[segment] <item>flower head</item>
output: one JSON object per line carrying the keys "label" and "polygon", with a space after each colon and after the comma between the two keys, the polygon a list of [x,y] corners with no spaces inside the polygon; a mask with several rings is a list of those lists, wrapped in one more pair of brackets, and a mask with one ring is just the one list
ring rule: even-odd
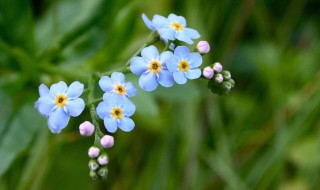
{"label": "flower head", "polygon": [[163,87],[168,87],[172,86],[174,82],[172,74],[170,71],[168,71],[166,63],[169,58],[173,56],[172,52],[168,51],[163,52],[159,56],[159,53],[156,47],[152,45],[141,50],[141,57],[133,57],[131,61],[130,69],[133,73],[137,75],[141,75],[139,79],[139,86],[146,91],[152,91],[156,89],[159,82]]}
{"label": "flower head", "polygon": [[77,81],[72,83],[68,88],[65,82],[61,81],[59,83],[53,84],[50,88],[50,90],[43,84],[39,86],[39,91],[40,97],[35,104],[35,108],[37,109],[40,114],[48,118],[48,126],[52,133],[60,133],[62,129],[66,127],[68,123],[71,116],[75,117],[80,115],[84,109],[85,105],[83,99],[79,98],[83,91],[84,85]]}
{"label": "flower head", "polygon": [[135,125],[133,121],[130,117],[134,114],[135,110],[135,106],[130,100],[126,98],[122,98],[120,95],[116,94],[109,94],[105,93],[103,97],[103,102],[100,102],[97,107],[97,113],[100,118],[104,120],[104,124],[108,132],[113,133],[117,130],[118,126],[121,130],[127,132],[131,131],[134,127]]}
{"label": "flower head", "polygon": [[178,46],[174,51],[174,56],[171,57],[167,62],[167,66],[169,71],[173,72],[173,77],[175,81],[179,84],[183,84],[187,82],[187,78],[190,79],[195,79],[200,77],[201,75],[201,71],[198,67],[202,64],[202,58],[200,54],[198,53],[190,53],[189,49],[187,47],[183,46]]}
{"label": "flower head", "polygon": [[150,22],[146,25],[150,28],[155,28],[163,39],[174,40],[178,39],[178,40],[191,44],[193,43],[192,39],[196,39],[200,37],[200,35],[196,30],[189,28],[186,27],[186,21],[184,17],[182,16],[178,16],[174,14],[169,14],[168,18],[162,17],[164,16],[156,15],[154,16],[152,21],[153,25],[152,26]]}
{"label": "flower head", "polygon": [[137,91],[137,90],[133,84],[134,83],[129,82],[125,82],[125,76],[123,73],[119,72],[116,72],[112,73],[111,77],[105,76],[101,77],[100,81],[99,79],[99,84],[102,90],[106,92],[107,93],[116,93],[124,97],[132,97],[136,95]]}

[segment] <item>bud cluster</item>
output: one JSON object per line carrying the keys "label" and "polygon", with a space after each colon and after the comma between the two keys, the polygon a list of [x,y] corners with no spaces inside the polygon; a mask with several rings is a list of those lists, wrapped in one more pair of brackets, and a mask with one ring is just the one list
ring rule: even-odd
{"label": "bud cluster", "polygon": [[92,147],[89,148],[88,154],[91,159],[90,160],[88,165],[90,170],[90,175],[92,179],[105,179],[107,175],[108,169],[106,165],[108,164],[108,156],[103,150],[100,154],[100,149],[97,147],[92,146]]}
{"label": "bud cluster", "polygon": [[223,69],[222,65],[218,62],[216,62],[210,68],[209,66],[203,69],[203,76],[208,79],[209,79],[208,86],[209,89],[214,93],[221,95],[226,94],[234,87],[235,83],[235,82],[231,77],[231,73],[228,71]]}

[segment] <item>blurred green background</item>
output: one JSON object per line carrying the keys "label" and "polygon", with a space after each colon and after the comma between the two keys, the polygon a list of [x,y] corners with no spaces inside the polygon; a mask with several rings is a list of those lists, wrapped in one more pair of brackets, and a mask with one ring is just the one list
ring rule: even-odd
{"label": "blurred green background", "polygon": [[[166,0],[162,1],[88,0],[0,0],[0,189],[47,189],[205,189],[266,190],[270,189],[291,190],[320,190],[320,58],[320,0],[222,0]],[[32,107],[38,96],[38,86],[42,83],[49,85],[63,79],[69,84],[76,79],[86,84],[87,77],[93,72],[103,72],[122,65],[146,41],[149,31],[140,18],[143,12],[150,18],[155,14],[166,16],[170,13],[185,16],[189,27],[196,29],[202,34],[201,39],[211,43],[211,52],[205,56],[203,66],[219,61],[231,72],[237,86],[226,96],[213,95],[207,88],[205,80],[188,81],[187,85],[175,85],[171,88],[158,88],[155,92],[147,93],[139,89],[138,95],[133,100],[137,108],[134,117],[136,128],[128,134],[118,130],[115,135],[115,146],[107,150],[110,158],[108,179],[103,181],[92,181],[89,174],[87,150],[93,144],[93,138],[80,137],[77,126],[85,120],[90,120],[88,109],[79,118],[72,118],[68,126],[58,135],[50,134],[44,118]],[[128,75],[128,79],[137,84],[138,76]]]}

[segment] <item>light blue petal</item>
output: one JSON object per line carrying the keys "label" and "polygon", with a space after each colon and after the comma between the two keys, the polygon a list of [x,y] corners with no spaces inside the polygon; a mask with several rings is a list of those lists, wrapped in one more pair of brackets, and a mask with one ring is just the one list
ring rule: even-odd
{"label": "light blue petal", "polygon": [[150,61],[154,59],[157,59],[159,55],[158,49],[153,45],[149,46],[145,48],[142,49],[141,54],[142,57],[148,59],[146,60]]}
{"label": "light blue petal", "polygon": [[136,75],[140,75],[147,70],[148,70],[148,64],[147,60],[141,57],[134,57],[131,59],[130,70]]}
{"label": "light blue petal", "polygon": [[103,97],[103,101],[107,103],[108,105],[114,107],[112,106],[117,106],[121,105],[123,98],[122,96],[117,93],[104,93]]}
{"label": "light blue petal", "polygon": [[113,72],[111,76],[111,78],[114,82],[116,84],[124,84],[125,82],[125,75],[123,73],[119,72]]}
{"label": "light blue petal", "polygon": [[54,96],[55,97],[57,96],[55,95],[61,94],[65,94],[68,88],[65,82],[61,81],[57,83],[56,83],[52,85],[51,84],[50,90],[50,94]]}
{"label": "light blue petal", "polygon": [[155,26],[154,25],[150,19],[143,13],[142,16],[143,21],[148,28],[153,31],[156,30]]}
{"label": "light blue petal", "polygon": [[135,111],[136,108],[134,104],[128,99],[124,99],[122,103],[122,106],[121,107],[123,110],[124,115],[129,117],[133,115]]}
{"label": "light blue petal", "polygon": [[72,83],[71,84],[67,90],[66,94],[69,100],[70,99],[75,99],[79,97],[82,93],[84,88],[84,85],[81,83],[77,81],[76,81]]}
{"label": "light blue petal", "polygon": [[175,49],[174,54],[174,55],[178,57],[180,62],[181,59],[186,59],[190,52],[188,48],[185,46],[179,46]]}
{"label": "light blue petal", "polygon": [[183,73],[179,71],[175,72],[173,73],[174,81],[175,79],[176,83],[181,84],[185,84],[187,82],[187,78],[185,77],[184,73]]}
{"label": "light blue petal", "polygon": [[176,31],[170,26],[171,27],[167,27],[159,28],[158,30],[160,37],[166,40],[174,40],[176,39],[175,36]]}
{"label": "light blue petal", "polygon": [[189,36],[185,31],[186,30],[182,30],[175,33],[176,40],[177,39],[181,41],[185,42],[189,44],[193,44],[193,42]]}
{"label": "light blue petal", "polygon": [[110,117],[111,115],[111,113],[113,106],[110,105],[105,102],[100,102],[97,107],[96,110],[98,116],[102,119],[104,119],[106,117]]}
{"label": "light blue petal", "polygon": [[80,115],[83,111],[85,106],[85,104],[83,100],[84,99],[78,98],[77,99],[71,100],[67,100],[67,102],[64,108],[67,114],[72,115],[70,116],[76,117]]}
{"label": "light blue petal", "polygon": [[158,80],[161,85],[165,87],[171,87],[174,83],[173,73],[167,70],[163,70],[159,73],[159,77]]}
{"label": "light blue petal", "polygon": [[38,89],[39,89],[39,94],[40,96],[47,95],[49,92],[49,90],[46,85],[42,84],[41,84]]}
{"label": "light blue petal", "polygon": [[41,96],[36,103],[35,106],[39,113],[42,115],[48,116],[50,113],[50,112],[55,106],[54,100],[51,95],[47,94],[48,95]]}
{"label": "light blue petal", "polygon": [[132,119],[127,117],[122,117],[120,120],[119,124],[119,128],[124,131],[127,132],[129,132],[134,129],[135,124],[134,123]]}
{"label": "light blue petal", "polygon": [[195,30],[190,28],[184,28],[185,33],[192,39],[195,39],[200,38],[200,33],[199,35],[198,31]]}
{"label": "light blue petal", "polygon": [[114,90],[114,84],[111,78],[107,76],[104,76],[100,78],[99,83],[100,88],[105,92],[109,92],[113,90]]}
{"label": "light blue petal", "polygon": [[178,67],[179,61],[178,57],[174,56],[173,56],[167,60],[166,65],[167,69],[171,72],[174,72],[178,70]]}
{"label": "light blue petal", "polygon": [[129,82],[126,82],[124,86],[126,90],[126,94],[128,97],[132,97],[136,95],[137,94],[137,90],[133,83]]}
{"label": "light blue petal", "polygon": [[163,28],[165,26],[169,26],[170,23],[169,23],[168,19],[162,16],[158,15],[154,15],[152,21],[156,29]]}
{"label": "light blue petal", "polygon": [[148,73],[144,73],[140,76],[139,81],[139,85],[143,90],[148,91],[152,91],[156,89],[158,85],[157,79],[155,74],[154,74],[150,72]]}
{"label": "light blue petal", "polygon": [[63,109],[64,108],[56,108],[56,109],[51,112],[50,112],[48,120],[48,126],[52,133],[60,133],[62,129],[66,127],[69,121],[70,117]]}
{"label": "light blue petal", "polygon": [[186,73],[185,71],[185,76],[190,79],[195,79],[200,77],[201,75],[201,70],[197,68],[198,69],[189,69]]}
{"label": "light blue petal", "polygon": [[202,56],[198,53],[190,53],[187,57],[187,59],[186,59],[189,63],[191,68],[195,68],[200,66],[202,63]]}
{"label": "light blue petal", "polygon": [[106,117],[102,120],[104,120],[104,124],[106,129],[107,129],[108,132],[112,133],[116,132],[117,128],[117,120],[115,118],[111,117]]}
{"label": "light blue petal", "polygon": [[183,26],[185,27],[186,25],[186,21],[184,17],[182,16],[178,16],[172,13],[170,15],[169,13],[168,20],[171,22],[177,22]]}
{"label": "light blue petal", "polygon": [[159,60],[162,64],[166,62],[167,60],[173,56],[173,53],[170,51],[166,51],[162,53],[161,52],[159,59]]}

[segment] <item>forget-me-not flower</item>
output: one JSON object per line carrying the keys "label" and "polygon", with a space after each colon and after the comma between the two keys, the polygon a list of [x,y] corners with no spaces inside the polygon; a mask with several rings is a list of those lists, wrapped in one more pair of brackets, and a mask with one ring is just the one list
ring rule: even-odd
{"label": "forget-me-not flower", "polygon": [[123,73],[119,72],[113,72],[111,76],[112,77],[105,76],[101,77],[99,81],[99,86],[100,84],[101,89],[107,93],[116,93],[122,96],[123,97],[132,97],[136,95],[137,91],[137,90],[133,84],[134,83],[129,82],[125,82],[125,76]]}
{"label": "forget-me-not flower", "polygon": [[49,90],[45,85],[41,84],[39,87],[39,91],[40,97],[35,104],[35,107],[41,115],[46,116],[48,120],[48,126],[52,133],[60,133],[62,129],[66,127],[68,123],[71,116],[75,117],[80,115],[84,109],[85,105],[83,99],[79,98],[83,91],[84,85],[77,81],[73,82],[68,88],[64,81],[59,81],[61,82],[52,85]]}
{"label": "forget-me-not flower", "polygon": [[190,79],[195,79],[200,77],[201,75],[201,71],[198,67],[202,64],[202,58],[200,54],[195,52],[191,53],[190,53],[189,49],[185,46],[178,46],[174,51],[174,56],[171,57],[167,62],[167,66],[169,71],[173,72],[173,77],[175,81],[179,84],[183,84],[187,82],[187,78]]}
{"label": "forget-me-not flower", "polygon": [[122,130],[126,132],[127,132],[131,131],[134,127],[135,125],[133,121],[130,117],[134,114],[135,110],[135,106],[129,99],[121,97],[120,95],[116,94],[105,93],[103,96],[103,101],[99,103],[96,109],[97,113],[100,118],[104,120],[104,124],[108,132],[112,133],[116,132],[116,131],[118,127]]}
{"label": "forget-me-not flower", "polygon": [[139,79],[139,86],[146,91],[152,91],[156,89],[159,83],[165,87],[171,87],[174,82],[172,74],[167,68],[166,63],[169,58],[173,56],[172,52],[168,51],[163,52],[159,55],[158,49],[154,45],[142,49],[141,53],[141,57],[133,57],[131,60],[130,70],[137,75],[141,75]]}

